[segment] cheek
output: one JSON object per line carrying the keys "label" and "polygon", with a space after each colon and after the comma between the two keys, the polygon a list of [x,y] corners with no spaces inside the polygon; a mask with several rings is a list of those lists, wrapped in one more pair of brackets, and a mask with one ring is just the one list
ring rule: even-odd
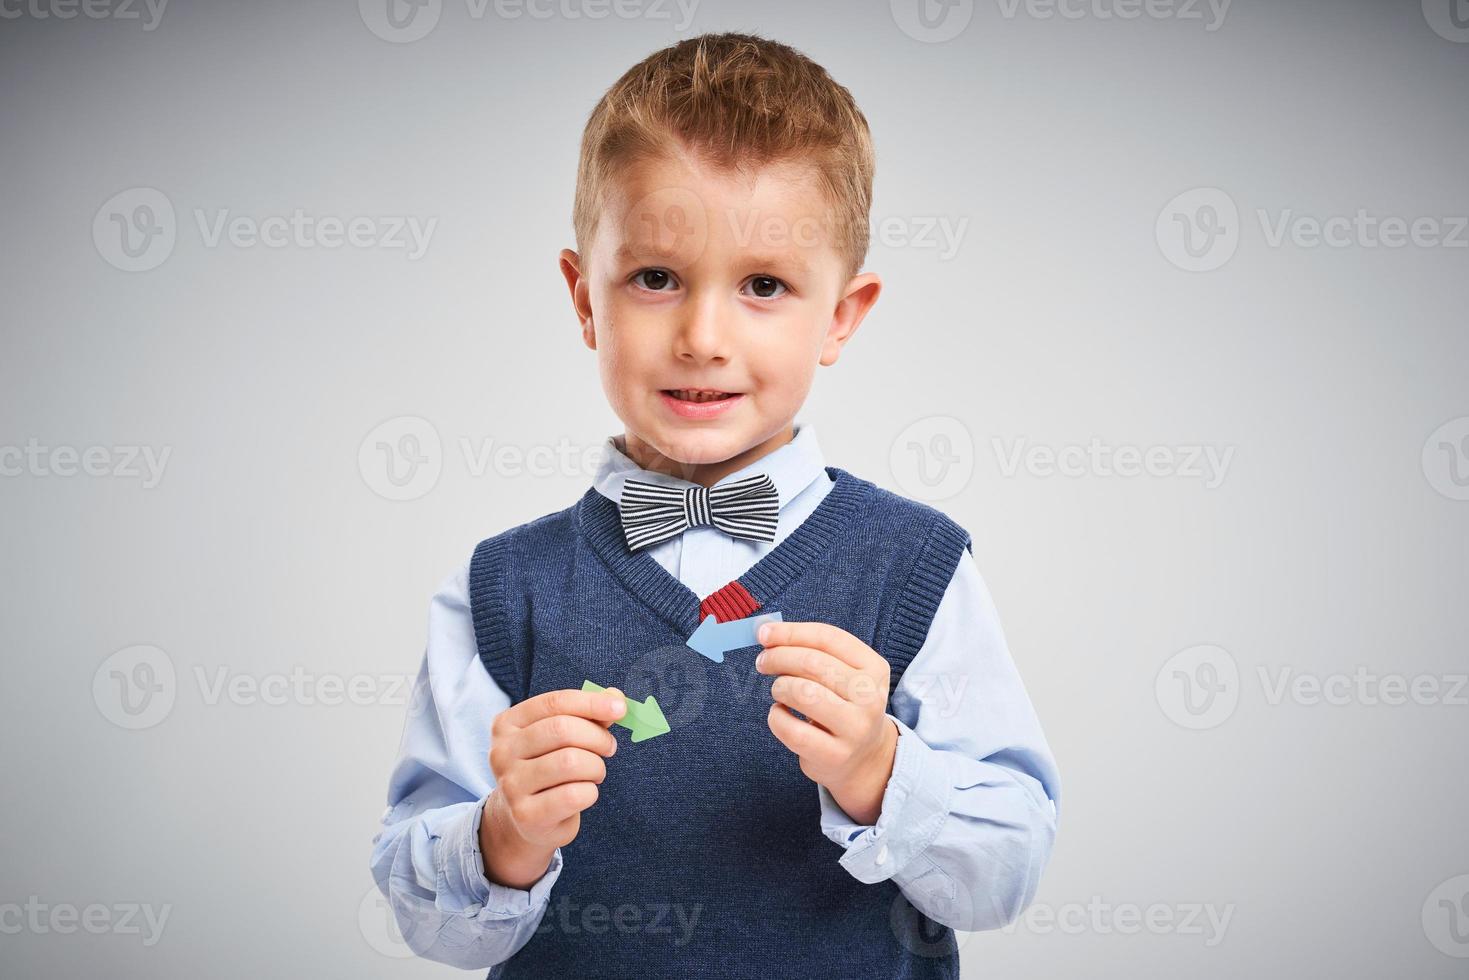
{"label": "cheek", "polygon": [[659,359],[655,331],[639,324],[637,316],[618,309],[617,304],[604,304],[597,322],[597,354],[604,387],[609,394],[618,391],[632,393],[646,388],[648,379],[664,367]]}
{"label": "cheek", "polygon": [[763,351],[758,363],[752,364],[750,370],[756,389],[763,392],[769,404],[797,405],[805,399],[813,382],[816,354],[801,347],[787,351],[784,358],[775,357],[776,352],[772,350]]}
{"label": "cheek", "polygon": [[751,347],[749,354],[752,373],[771,387],[804,394],[810,387],[825,339],[825,324],[815,324],[809,318],[803,317],[779,325],[777,329],[766,332],[766,339]]}

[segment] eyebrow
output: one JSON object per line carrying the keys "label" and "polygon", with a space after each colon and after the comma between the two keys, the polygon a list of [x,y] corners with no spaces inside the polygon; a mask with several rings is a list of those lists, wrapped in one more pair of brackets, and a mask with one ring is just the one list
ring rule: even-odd
{"label": "eyebrow", "polygon": [[[785,269],[803,274],[810,273],[810,265],[797,253],[758,253],[740,256],[740,262],[759,267]],[[651,250],[635,249],[624,243],[619,246],[615,253],[615,261],[633,261],[656,260],[656,255]]]}
{"label": "eyebrow", "polygon": [[756,266],[764,267],[789,269],[803,274],[810,271],[809,264],[796,253],[759,253],[747,257],[747,261]]}

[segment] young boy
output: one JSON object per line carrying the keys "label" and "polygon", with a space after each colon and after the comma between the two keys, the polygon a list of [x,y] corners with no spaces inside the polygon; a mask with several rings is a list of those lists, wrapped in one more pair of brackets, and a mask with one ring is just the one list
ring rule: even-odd
{"label": "young boy", "polygon": [[945,515],[824,462],[812,426],[796,421],[817,365],[832,366],[880,293],[879,277],[864,272],[874,159],[866,122],[848,91],[795,49],[750,35],[722,34],[687,39],[636,64],[604,96],[585,127],[574,210],[577,249],[560,257],[585,344],[596,351],[604,390],[626,431],[612,438],[594,484],[573,506],[488,538],[434,598],[416,708],[407,722],[370,866],[408,945],[420,956],[505,977],[956,977],[956,930],[990,929],[1013,921],[1033,897],[1055,833],[1058,774],[961,528]]}

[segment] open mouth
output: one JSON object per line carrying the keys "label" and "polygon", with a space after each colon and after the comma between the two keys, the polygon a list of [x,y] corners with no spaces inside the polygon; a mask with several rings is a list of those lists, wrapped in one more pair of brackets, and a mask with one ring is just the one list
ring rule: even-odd
{"label": "open mouth", "polygon": [[722,401],[737,397],[738,393],[733,393],[702,389],[664,389],[663,393],[677,400],[695,403],[702,403]]}

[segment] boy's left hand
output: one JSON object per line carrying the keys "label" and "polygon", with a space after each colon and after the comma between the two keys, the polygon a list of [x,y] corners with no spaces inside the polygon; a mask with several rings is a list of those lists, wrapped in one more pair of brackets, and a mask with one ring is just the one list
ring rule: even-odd
{"label": "boy's left hand", "polygon": [[[818,622],[770,622],[760,625],[757,639],[766,648],[756,659],[757,672],[777,675],[770,690],[774,699],[767,720],[773,735],[798,756],[802,773],[829,790],[840,807],[858,824],[871,825],[880,815],[882,798],[892,771],[899,731],[886,715],[891,669],[885,658],[855,636],[834,625]],[[797,719],[787,708],[798,710],[811,721]]]}

